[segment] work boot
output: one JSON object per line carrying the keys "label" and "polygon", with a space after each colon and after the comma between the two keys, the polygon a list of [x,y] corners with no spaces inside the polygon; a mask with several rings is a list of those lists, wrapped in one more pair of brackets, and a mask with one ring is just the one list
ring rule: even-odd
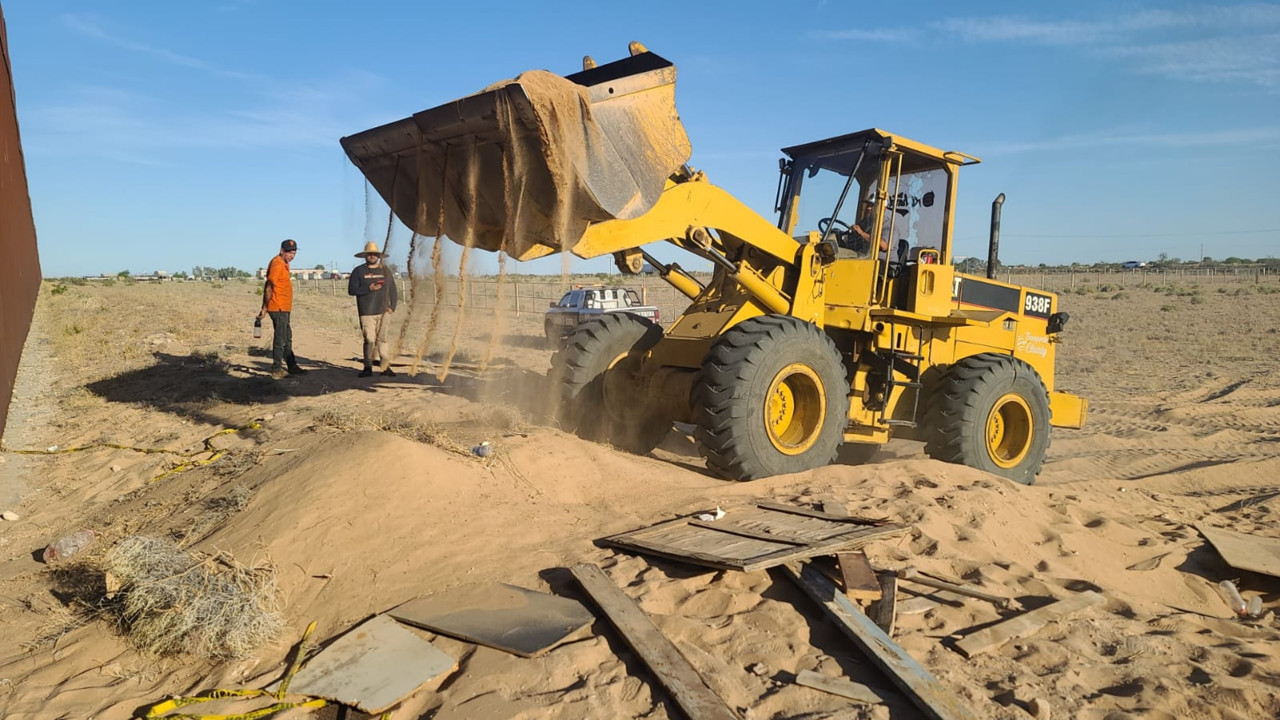
{"label": "work boot", "polygon": [[281,368],[273,368],[270,373],[270,376],[274,379],[282,379],[286,377],[288,373],[285,369]]}
{"label": "work boot", "polygon": [[299,375],[306,374],[309,370],[304,369],[297,365],[294,365],[287,368],[287,373],[291,375]]}
{"label": "work boot", "polygon": [[373,369],[369,366],[365,366],[362,371],[358,373],[358,377],[364,378],[365,377],[371,377],[373,374]]}
{"label": "work boot", "polygon": [[391,377],[395,377],[397,374],[389,367],[388,367],[382,371],[380,375]]}

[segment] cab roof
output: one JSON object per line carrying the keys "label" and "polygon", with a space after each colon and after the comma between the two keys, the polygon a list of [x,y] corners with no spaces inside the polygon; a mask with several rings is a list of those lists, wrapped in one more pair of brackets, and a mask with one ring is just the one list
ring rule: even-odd
{"label": "cab roof", "polygon": [[873,128],[799,145],[783,148],[782,152],[792,159],[799,157],[808,157],[839,153],[858,148],[869,142],[878,147],[894,146],[920,158],[942,163],[961,165],[975,164],[981,161],[977,158],[957,151],[946,151],[896,135],[877,128]]}

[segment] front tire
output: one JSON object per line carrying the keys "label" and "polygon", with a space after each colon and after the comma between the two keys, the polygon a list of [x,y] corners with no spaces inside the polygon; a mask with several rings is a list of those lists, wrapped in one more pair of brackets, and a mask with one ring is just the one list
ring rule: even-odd
{"label": "front tire", "polygon": [[982,354],[962,359],[940,377],[929,406],[931,427],[925,450],[930,457],[981,469],[1023,484],[1032,484],[1039,473],[1050,441],[1050,414],[1047,389],[1037,372],[1027,363],[1005,355]]}
{"label": "front tire", "polygon": [[745,320],[724,333],[705,358],[692,396],[699,448],[711,472],[728,479],[745,480],[804,471],[832,463],[841,445],[849,408],[847,373],[839,352],[830,338],[815,326],[787,316],[769,315]]}
{"label": "front tire", "polygon": [[552,378],[558,397],[558,418],[563,428],[587,440],[607,443],[634,454],[646,454],[659,444],[672,428],[672,420],[642,401],[638,372],[643,355],[663,337],[663,329],[645,318],[625,313],[609,313],[582,324],[563,342],[562,349],[552,357]]}

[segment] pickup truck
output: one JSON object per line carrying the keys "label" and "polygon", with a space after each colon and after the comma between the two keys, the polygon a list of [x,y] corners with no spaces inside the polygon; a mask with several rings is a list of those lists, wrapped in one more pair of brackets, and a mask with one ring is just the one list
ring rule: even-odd
{"label": "pickup truck", "polygon": [[639,296],[634,289],[626,288],[598,288],[576,288],[569,291],[557,302],[552,302],[544,317],[544,331],[549,344],[554,347],[559,347],[565,337],[572,333],[577,325],[605,313],[631,313],[656,322],[660,322],[660,313],[657,307],[642,304]]}

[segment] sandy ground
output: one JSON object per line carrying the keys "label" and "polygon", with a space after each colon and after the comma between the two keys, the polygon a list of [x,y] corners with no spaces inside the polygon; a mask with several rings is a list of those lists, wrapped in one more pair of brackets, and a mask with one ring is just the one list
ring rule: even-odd
{"label": "sandy ground", "polygon": [[[900,615],[894,639],[982,718],[1249,718],[1280,717],[1280,631],[1273,619],[1237,621],[1213,588],[1228,578],[1269,609],[1280,603],[1280,579],[1231,569],[1195,531],[1196,522],[1276,538],[1280,429],[1278,287],[1243,284],[1106,289],[1062,296],[1072,316],[1060,353],[1059,386],[1088,396],[1092,414],[1085,430],[1057,430],[1037,485],[1017,486],[972,469],[928,460],[917,443],[894,441],[866,465],[841,465],[749,483],[728,483],[706,475],[690,438],[674,432],[652,456],[638,457],[581,441],[550,424],[542,396],[548,359],[537,315],[511,319],[480,310],[464,321],[453,369],[443,381],[435,376],[455,334],[456,312],[444,312],[419,374],[409,377],[412,350],[397,359],[398,378],[359,379],[354,311],[348,298],[313,292],[298,297],[295,346],[311,373],[278,382],[266,378],[268,339],[250,339],[257,286],[232,282],[222,287],[198,284],[43,287],[0,463],[0,507],[21,515],[0,527],[0,716],[8,718],[127,718],[149,702],[217,687],[262,686],[280,675],[289,648],[313,619],[322,642],[410,598],[471,583],[504,582],[585,599],[565,567],[594,561],[654,620],[724,701],[744,718],[915,718],[924,716],[787,579],[774,572],[717,572],[597,547],[595,539],[719,505],[730,511],[758,497],[811,505],[834,500],[911,525],[908,536],[867,546],[877,569],[916,568],[953,577],[1033,608],[1087,589],[1102,593],[1107,602],[970,660],[956,651],[955,640],[1010,615],[985,602],[938,597],[926,611]],[[275,567],[287,632],[251,659],[218,663],[187,655],[152,658],[133,649],[109,619],[84,609],[95,562],[112,543],[132,533],[167,537],[188,548]],[[458,669],[422,688],[392,715],[396,718],[668,718],[682,713],[605,620],[586,633],[534,660],[422,632],[459,661]],[[211,440],[228,453],[212,464],[150,482],[181,459],[103,447],[55,455],[19,455],[10,451],[104,443],[196,452],[213,432],[258,421],[262,426]],[[845,676],[886,692],[884,705],[861,705],[793,683],[803,670]],[[82,562],[58,572],[33,559],[48,541],[86,526],[101,534]],[[412,346],[422,340],[426,319],[420,312],[406,335]],[[483,439],[498,449],[487,461],[468,452]],[[498,339],[489,368],[480,373],[491,333]],[[902,600],[929,592],[903,582]]]}

